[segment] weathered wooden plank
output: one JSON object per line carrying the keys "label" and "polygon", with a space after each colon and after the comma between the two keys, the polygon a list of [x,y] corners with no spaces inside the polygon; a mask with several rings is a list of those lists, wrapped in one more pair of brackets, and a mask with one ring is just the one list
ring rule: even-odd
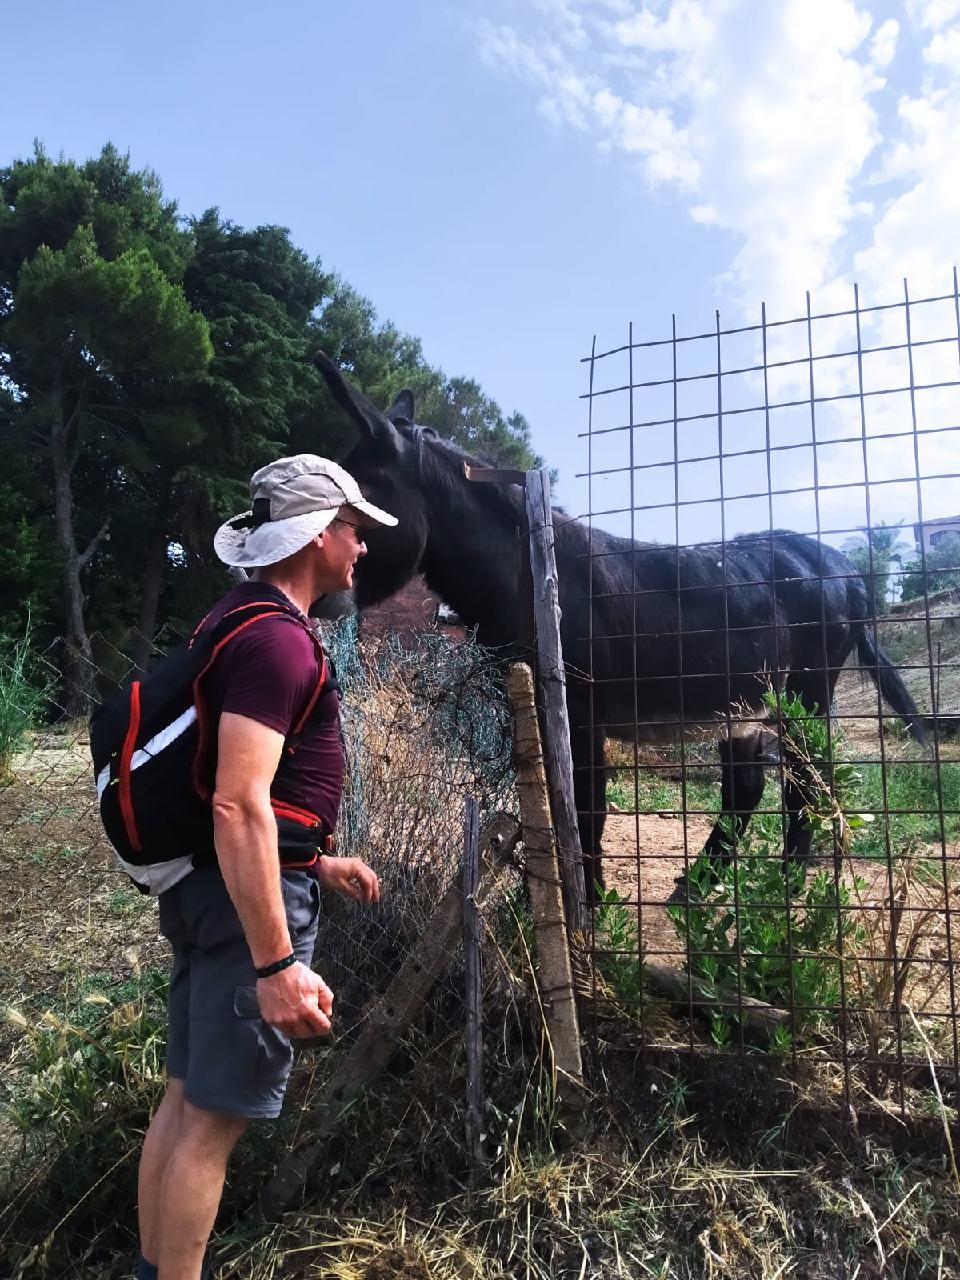
{"label": "weathered wooden plank", "polygon": [[555,556],[549,473],[544,469],[527,472],[526,498],[529,527],[536,631],[538,688],[543,717],[543,748],[551,806],[560,858],[566,916],[570,930],[579,931],[586,927],[586,906],[583,864],[576,809],[566,688],[560,633],[559,583]]}
{"label": "weathered wooden plank", "polygon": [[528,885],[536,940],[536,965],[537,977],[557,1078],[558,1093],[562,1096],[568,1082],[577,1087],[583,1083],[578,1022],[558,858],[549,805],[541,739],[534,697],[532,671],[524,664],[513,664],[508,668],[507,689],[514,716],[514,750]]}
{"label": "weathered wooden plank", "polygon": [[[404,1032],[421,1010],[433,986],[448,969],[458,944],[462,922],[462,884],[457,880],[447,889],[417,944],[407,956],[395,978],[371,1012],[359,1037],[347,1051],[304,1124],[311,1137],[310,1143],[290,1153],[261,1192],[261,1209],[265,1216],[274,1217],[285,1211],[302,1191],[308,1175],[324,1151],[327,1140],[347,1105],[382,1073]],[[482,910],[501,886],[507,856],[519,841],[520,832],[515,819],[499,814],[485,826],[480,838],[482,873],[475,897],[478,910]]]}
{"label": "weathered wooden plank", "polygon": [[643,973],[653,991],[665,996],[678,1005],[704,1013],[710,1009],[723,1009],[732,1015],[742,1016],[744,1023],[768,1032],[790,1024],[790,1013],[755,998],[744,995],[739,1000],[733,995],[719,1001],[707,986],[680,969],[644,962]]}

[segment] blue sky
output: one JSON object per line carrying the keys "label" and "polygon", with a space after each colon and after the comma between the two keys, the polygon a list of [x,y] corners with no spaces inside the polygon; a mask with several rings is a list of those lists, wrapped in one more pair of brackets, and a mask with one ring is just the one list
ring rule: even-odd
{"label": "blue sky", "polygon": [[[450,374],[474,375],[507,412],[519,408],[532,422],[535,446],[560,472],[560,498],[576,511],[626,505],[629,477],[596,482],[590,495],[573,477],[586,466],[585,367],[579,363],[596,333],[601,349],[623,343],[632,320],[636,339],[667,337],[673,313],[682,334],[712,329],[717,308],[725,325],[756,321],[764,299],[771,319],[802,315],[808,288],[816,311],[850,307],[855,278],[865,304],[897,301],[906,275],[915,294],[950,291],[960,220],[960,0],[765,0],[487,0],[330,3],[278,0],[272,5],[173,0],[159,6],[7,0],[0,153],[27,154],[36,136],[52,151],[83,159],[109,140],[155,171],[186,214],[214,205],[239,223],[277,222],[289,226],[296,242],[372,299],[383,317],[422,338],[425,356]],[[670,512],[603,522],[653,536],[700,536],[764,523],[767,503],[690,512],[679,526]],[[873,518],[915,518],[916,487],[871,486]],[[672,471],[635,473],[633,503],[672,500]],[[689,463],[680,484],[687,497],[712,497],[716,466]],[[953,514],[955,482],[925,487],[925,515]],[[939,473],[960,451],[949,431],[923,456],[922,468]],[[822,514],[822,527],[855,524],[862,506],[845,494]],[[802,498],[782,498],[774,518],[805,527],[816,517]],[[877,468],[908,464],[912,442],[877,442]],[[626,464],[623,432],[595,451],[594,463]],[[635,462],[671,444],[653,430],[635,434]],[[960,419],[955,389],[929,408],[940,425]],[[813,474],[799,454],[788,461],[797,488]],[[689,457],[700,456],[713,424],[705,422]],[[820,463],[845,476],[851,454]],[[949,308],[929,323],[949,335]],[[956,378],[956,352],[943,351],[944,368]]]}

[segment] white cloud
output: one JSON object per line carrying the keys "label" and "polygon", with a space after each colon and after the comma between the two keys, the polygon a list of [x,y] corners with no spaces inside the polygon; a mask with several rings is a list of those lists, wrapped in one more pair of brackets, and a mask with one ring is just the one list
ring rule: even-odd
{"label": "white cloud", "polygon": [[955,77],[960,76],[960,27],[955,27],[943,32],[938,32],[923,52],[924,58],[930,65],[940,67]]}
{"label": "white cloud", "polygon": [[[578,4],[580,47],[561,50],[555,28],[485,29],[480,36],[485,58],[527,83],[551,118],[593,133],[599,147],[633,158],[649,183],[689,198],[690,218],[735,232],[742,243],[724,278],[744,302],[763,296],[775,307],[825,283],[834,267],[834,249],[864,208],[853,196],[853,186],[879,139],[872,97],[884,86],[876,70],[893,56],[898,24],[885,22],[867,48],[872,20],[851,0],[790,0],[760,8],[744,0],[675,0],[666,4],[633,5],[615,21],[589,0]],[[569,26],[574,0],[564,0],[561,27]]]}
{"label": "white cloud", "polygon": [[954,20],[960,13],[960,0],[907,0],[907,11],[912,20],[924,29],[937,30],[945,24]]}
{"label": "white cloud", "polygon": [[700,0],[675,0],[664,19],[646,7],[617,23],[615,29],[618,40],[626,47],[638,47],[653,51],[686,52],[696,47],[704,48],[715,34],[715,16],[727,5],[717,5],[713,16],[708,16]]}
{"label": "white cloud", "polygon": [[876,68],[885,68],[889,66],[896,52],[900,29],[899,23],[893,19],[887,19],[878,29],[872,38],[870,48],[871,60]]}
{"label": "white cloud", "polygon": [[[905,0],[900,19],[875,20],[873,0],[663,0],[605,3],[600,0],[540,0],[541,20],[557,7],[556,23],[521,22],[507,35],[482,35],[483,55],[502,72],[521,79],[554,121],[593,135],[599,148],[638,166],[643,179],[685,210],[692,228],[711,225],[731,233],[736,247],[715,281],[725,315],[755,319],[762,299],[772,319],[801,315],[808,289],[816,311],[849,309],[858,279],[862,306],[899,301],[905,276],[915,297],[950,291],[960,210],[960,0]],[[863,318],[864,341],[879,345],[903,341],[903,309]],[[903,429],[906,410],[901,396],[871,401],[871,433]],[[839,362],[820,370],[822,390],[839,396],[856,388],[856,368]],[[922,470],[947,470],[956,435],[925,441]],[[895,518],[907,490],[877,485],[873,518]],[[874,445],[878,468],[910,463],[913,451],[902,440]],[[870,358],[875,375],[903,385],[902,354]],[[924,401],[931,416],[957,421],[956,392]],[[803,369],[781,376],[783,395],[806,395]],[[833,413],[838,423],[858,431],[856,402]],[[941,375],[956,377],[956,348],[943,356]],[[832,327],[823,323],[820,338],[828,342]],[[955,504],[952,488],[941,499]]]}

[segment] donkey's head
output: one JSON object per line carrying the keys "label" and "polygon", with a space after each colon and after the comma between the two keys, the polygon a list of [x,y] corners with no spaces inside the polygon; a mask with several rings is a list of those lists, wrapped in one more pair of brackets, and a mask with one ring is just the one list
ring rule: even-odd
{"label": "donkey's head", "polygon": [[344,377],[337,365],[321,351],[313,357],[333,395],[358,428],[359,440],[342,464],[358,482],[366,497],[399,519],[396,528],[373,528],[365,536],[369,553],[357,566],[355,585],[356,606],[362,609],[394,594],[417,573],[429,532],[425,495],[420,483],[419,450],[406,436],[403,429],[413,425],[414,405],[412,392],[403,390],[386,413],[380,410]]}

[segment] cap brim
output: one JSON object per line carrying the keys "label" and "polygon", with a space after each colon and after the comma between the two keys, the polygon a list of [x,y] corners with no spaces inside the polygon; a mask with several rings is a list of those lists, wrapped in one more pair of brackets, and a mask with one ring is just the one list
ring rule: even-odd
{"label": "cap brim", "polygon": [[393,527],[398,524],[398,519],[364,499],[353,499],[346,504],[360,512],[371,524]]}
{"label": "cap brim", "polygon": [[323,532],[336,516],[339,507],[268,522],[254,528],[234,529],[232,523],[252,513],[240,513],[221,525],[214,537],[213,544],[216,555],[223,563],[234,567],[251,568],[262,567],[276,563],[299,551],[318,534]]}

